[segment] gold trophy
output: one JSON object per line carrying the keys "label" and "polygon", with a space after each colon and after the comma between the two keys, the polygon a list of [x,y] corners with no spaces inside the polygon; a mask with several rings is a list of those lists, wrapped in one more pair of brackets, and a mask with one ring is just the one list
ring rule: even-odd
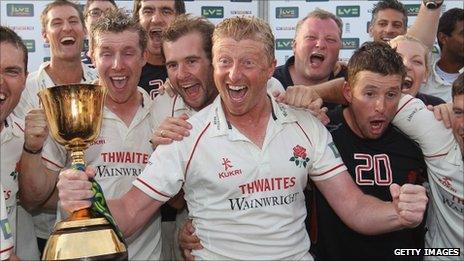
{"label": "gold trophy", "polygon": [[[73,169],[85,170],[84,151],[99,135],[102,122],[103,105],[107,91],[103,86],[90,84],[71,84],[56,86],[42,90],[39,94],[47,119],[50,131],[54,139],[68,150],[71,154]],[[127,260],[127,250],[111,223],[104,217],[92,218],[91,208],[76,211],[67,219],[56,224],[54,230],[47,242],[42,259],[47,260]]]}

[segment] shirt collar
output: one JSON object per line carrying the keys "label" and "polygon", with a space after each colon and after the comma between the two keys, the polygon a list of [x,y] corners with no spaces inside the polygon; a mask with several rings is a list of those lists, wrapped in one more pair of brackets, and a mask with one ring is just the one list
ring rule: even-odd
{"label": "shirt collar", "polygon": [[[142,98],[140,106],[137,112],[134,117],[138,117],[139,114],[142,119],[150,113],[152,109],[151,109],[153,102],[149,95],[143,88],[139,87],[136,88],[138,88],[138,92],[142,94]],[[119,117],[106,107],[105,103],[103,117],[106,118],[114,118],[119,119]]]}
{"label": "shirt collar", "polygon": [[17,137],[20,138],[24,136],[24,128],[22,122],[17,118],[11,115],[9,115],[5,121],[4,124],[5,124],[1,132],[1,142],[3,143],[9,140],[13,137]]}
{"label": "shirt collar", "polygon": [[[38,73],[39,84],[42,88],[46,88],[55,85],[53,81],[46,71],[45,68],[50,65],[51,61],[47,61],[47,62],[42,63],[39,68]],[[81,62],[81,64],[83,71],[83,75],[81,81],[81,83],[91,83],[98,79],[98,74],[96,70],[92,68]]]}
{"label": "shirt collar", "polygon": [[185,113],[190,117],[194,115],[196,112],[196,111],[185,103],[183,99],[180,95],[176,94],[177,95],[173,98],[174,100],[174,102],[172,114],[176,116],[176,112],[180,112]]}
{"label": "shirt collar", "polygon": [[[209,117],[209,121],[211,124],[211,137],[217,136],[226,135],[228,134],[228,130],[234,128],[227,119],[224,112],[219,94],[212,104]],[[271,117],[274,121],[280,125],[297,121],[296,117],[291,111],[287,105],[277,103],[272,95],[267,95],[271,102]]]}

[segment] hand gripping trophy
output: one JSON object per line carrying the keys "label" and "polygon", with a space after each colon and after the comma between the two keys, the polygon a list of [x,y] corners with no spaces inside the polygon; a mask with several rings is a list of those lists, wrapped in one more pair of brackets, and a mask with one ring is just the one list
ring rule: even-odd
{"label": "hand gripping trophy", "polygon": [[[73,212],[69,218],[56,224],[54,230],[46,244],[42,259],[51,260],[127,260],[127,249],[122,234],[117,227],[110,213],[100,187],[96,181],[92,181],[92,189],[95,193],[91,207]],[[54,139],[70,151],[72,160],[72,169],[85,170],[84,151],[99,135],[102,122],[103,105],[107,91],[103,86],[90,84],[72,84],[52,87],[41,91],[39,96],[43,105],[51,133]]]}

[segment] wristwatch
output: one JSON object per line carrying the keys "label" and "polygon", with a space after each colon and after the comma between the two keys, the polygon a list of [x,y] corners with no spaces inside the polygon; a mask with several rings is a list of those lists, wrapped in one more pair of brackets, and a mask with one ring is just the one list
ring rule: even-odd
{"label": "wristwatch", "polygon": [[436,9],[438,8],[442,5],[444,0],[423,0],[424,5],[429,9]]}

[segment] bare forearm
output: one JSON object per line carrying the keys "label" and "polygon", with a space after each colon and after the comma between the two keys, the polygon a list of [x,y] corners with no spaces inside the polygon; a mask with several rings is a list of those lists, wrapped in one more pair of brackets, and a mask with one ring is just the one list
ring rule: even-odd
{"label": "bare forearm", "polygon": [[56,209],[57,197],[54,192],[58,174],[47,169],[43,164],[41,154],[31,154],[23,151],[20,162],[21,170],[19,177],[19,187],[21,204],[28,210],[32,210],[44,206],[50,209]]}
{"label": "bare forearm", "polygon": [[416,227],[422,220],[424,211],[426,207],[427,201],[424,187],[408,184],[401,186],[394,184],[390,185],[390,193],[394,202],[384,202],[377,198],[364,194],[354,182],[349,174],[346,171],[326,180],[314,182],[332,208],[344,223],[352,229],[362,234],[373,235],[397,230],[408,227]]}
{"label": "bare forearm", "polygon": [[438,28],[438,24],[440,13],[441,8],[433,9],[434,10],[428,9],[422,2],[421,4],[418,15],[414,23],[408,30],[408,34],[417,38],[423,42],[429,49],[431,49],[435,41],[436,36]]}
{"label": "bare forearm", "polygon": [[148,197],[148,196],[133,186],[130,191],[121,198],[112,200],[108,200],[108,205],[111,212],[116,221],[117,224],[123,233],[125,237],[129,237],[146,225],[163,203]]}
{"label": "bare forearm", "polygon": [[341,104],[346,104],[347,102],[343,95],[343,90],[342,92],[343,85],[345,81],[344,78],[337,78],[323,83],[312,86],[311,86],[317,93],[322,99],[325,103],[326,102]]}
{"label": "bare forearm", "polygon": [[391,202],[385,202],[368,195],[361,195],[353,208],[357,210],[347,213],[352,216],[342,219],[350,228],[362,234],[369,235],[377,235],[402,229],[403,227],[399,220],[398,214],[396,212],[394,206]]}

